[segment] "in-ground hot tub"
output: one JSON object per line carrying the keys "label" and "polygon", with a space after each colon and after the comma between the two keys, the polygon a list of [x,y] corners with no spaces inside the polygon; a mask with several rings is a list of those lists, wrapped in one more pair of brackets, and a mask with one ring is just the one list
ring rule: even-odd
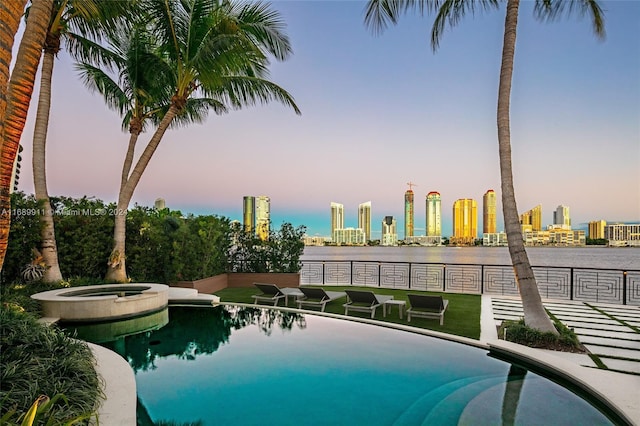
{"label": "in-ground hot tub", "polygon": [[30,296],[40,302],[44,317],[57,318],[65,322],[90,322],[129,318],[155,312],[166,308],[168,304],[169,287],[163,284],[141,283],[133,284],[115,284],[97,285],[77,288],[59,289],[38,293]]}

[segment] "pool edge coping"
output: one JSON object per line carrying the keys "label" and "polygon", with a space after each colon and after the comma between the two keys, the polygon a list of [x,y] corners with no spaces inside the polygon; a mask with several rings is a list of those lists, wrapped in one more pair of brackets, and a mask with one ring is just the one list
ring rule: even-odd
{"label": "pool edge coping", "polygon": [[[533,348],[502,340],[492,340],[482,341],[469,338],[406,325],[319,311],[246,303],[218,302],[219,305],[274,309],[287,312],[310,314],[331,318],[346,320],[405,331],[459,343],[487,350],[489,352],[505,354],[515,362],[519,362],[549,371],[549,376],[558,377],[572,385],[576,386],[596,400],[629,425],[640,424],[634,421],[628,410],[612,400],[608,395],[595,387],[590,382],[599,380],[594,375],[612,374],[613,372],[580,366],[552,354],[547,353],[539,349]],[[551,377],[544,376],[552,381]]]}
{"label": "pool edge coping", "polygon": [[[606,371],[580,366],[552,354],[548,354],[541,350],[505,341],[489,341],[485,342],[460,336],[400,324],[383,322],[366,318],[352,317],[332,313],[285,307],[258,305],[246,303],[218,302],[212,306],[221,305],[271,309],[287,312],[308,314],[337,319],[346,320],[405,331],[459,343],[487,350],[506,354],[514,359],[550,370],[553,375],[558,376],[578,387],[606,406],[609,410],[631,425],[640,424],[635,422],[632,415],[624,407],[613,401],[610,396],[595,387],[588,382],[600,379],[594,376],[614,373]],[[86,342],[93,349],[97,346],[100,353],[111,352],[105,356],[96,357],[96,368],[104,383],[105,397],[98,411],[100,422],[107,425],[106,420],[114,420],[118,425],[121,418],[126,419],[131,418],[131,410],[126,400],[133,400],[133,419],[136,415],[136,402],[137,394],[135,382],[135,377],[130,365],[117,353],[101,346]],[[133,380],[133,387],[129,386],[124,392],[112,383],[121,381],[125,364],[127,370],[126,374]],[[115,413],[113,419],[109,408],[115,405],[125,408]],[[108,401],[114,397],[116,401]],[[118,362],[115,357],[123,362]]]}

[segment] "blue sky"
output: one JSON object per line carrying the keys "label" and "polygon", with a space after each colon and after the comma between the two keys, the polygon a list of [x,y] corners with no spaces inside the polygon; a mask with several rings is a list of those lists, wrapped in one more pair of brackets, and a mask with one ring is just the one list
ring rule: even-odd
{"label": "blue sky", "polygon": [[[152,205],[157,196],[165,199],[169,208],[197,214],[217,214],[241,220],[243,195],[270,195],[273,226],[286,222],[307,226],[309,235],[328,235],[331,201],[345,205],[345,226],[357,226],[357,204],[371,200],[374,237],[384,216],[393,215],[403,228],[403,196],[409,181],[415,183],[416,235],[424,234],[425,195],[432,190],[442,194],[443,234],[451,235],[451,208],[457,198],[474,198],[481,208],[482,195],[490,188],[501,194],[495,116],[504,16],[504,9],[468,17],[444,34],[439,50],[434,53],[429,44],[432,17],[404,16],[398,24],[377,37],[363,25],[364,1],[276,1],[272,6],[282,14],[295,52],[290,59],[271,66],[271,79],[290,91],[302,111],[302,117],[277,104],[254,107],[220,116],[210,115],[206,123],[169,131],[157,150],[134,195],[133,203]],[[535,21],[530,0],[521,3],[511,104],[511,129],[516,197],[521,213],[541,203],[544,224],[550,224],[557,205],[569,205],[574,226],[591,220],[640,221],[640,1],[603,1],[607,39],[595,39],[588,20],[573,16],[551,24]],[[120,129],[120,118],[80,84],[68,54],[61,52],[55,66],[47,169],[50,195],[95,196],[109,202],[116,201],[120,172],[128,138]],[[25,149],[20,189],[31,193],[30,152],[36,101],[34,97],[22,143]],[[151,134],[140,137],[145,143]]]}

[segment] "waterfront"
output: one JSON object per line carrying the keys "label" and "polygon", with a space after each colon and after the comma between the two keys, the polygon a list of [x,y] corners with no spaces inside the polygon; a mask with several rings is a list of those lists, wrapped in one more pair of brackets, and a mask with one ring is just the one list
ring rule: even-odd
{"label": "waterfront", "polygon": [[[370,261],[463,264],[506,265],[510,266],[511,262],[507,247],[432,247],[410,246],[388,247],[377,246],[369,247],[339,247],[327,246],[323,247],[307,246],[301,259],[304,264],[304,260],[366,260]],[[640,249],[634,248],[592,247],[527,247],[527,252],[532,266],[549,266],[636,270],[640,270]]]}

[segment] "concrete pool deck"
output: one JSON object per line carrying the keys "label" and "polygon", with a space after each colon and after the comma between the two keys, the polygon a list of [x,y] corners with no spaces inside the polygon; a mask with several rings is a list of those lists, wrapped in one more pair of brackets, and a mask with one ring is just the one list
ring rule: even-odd
{"label": "concrete pool deck", "polygon": [[[580,340],[591,353],[597,355],[609,369],[600,369],[588,355],[531,348],[498,339],[496,325],[504,319],[518,319],[522,317],[522,306],[519,298],[493,297],[484,295],[482,300],[480,341],[498,348],[504,348],[527,359],[535,360],[558,369],[572,377],[579,383],[586,385],[597,392],[612,405],[624,413],[633,424],[640,425],[640,355],[640,334],[636,331],[640,323],[640,306],[630,306],[587,304],[580,302],[556,301],[543,301],[546,308],[567,326],[573,328]],[[592,336],[597,336],[599,345],[592,344]],[[618,353],[624,355],[624,360],[615,357]]]}
{"label": "concrete pool deck", "polygon": [[[496,322],[504,319],[499,307],[505,302],[516,306],[514,311],[517,319],[517,305],[520,299],[494,298],[483,296],[482,303],[480,341],[476,343],[497,351],[506,350],[520,358],[542,366],[550,366],[562,372],[576,383],[585,385],[595,391],[605,400],[624,414],[632,425],[640,425],[640,404],[637,397],[640,392],[640,375],[626,374],[610,370],[598,369],[588,355],[559,352],[537,349],[515,344],[497,339]],[[95,348],[91,345],[97,355],[97,369],[105,384],[105,401],[99,412],[99,421],[101,425],[135,425],[136,405],[136,391],[133,371],[119,355],[101,347]],[[564,302],[556,302],[557,307],[568,308],[566,315],[570,318],[573,313],[572,309],[580,311],[585,304],[572,304]],[[640,321],[640,307],[627,306],[618,308],[628,308],[631,320]],[[440,335],[442,333],[429,333],[425,330],[419,329],[424,334]],[[547,308],[555,302],[543,302]],[[326,314],[326,316],[343,317],[335,314]],[[412,329],[408,326],[400,326],[401,329]],[[459,338],[464,342],[469,339]],[[285,310],[300,311],[288,308]],[[624,343],[628,340],[619,340]],[[111,354],[101,353],[105,351]]]}

